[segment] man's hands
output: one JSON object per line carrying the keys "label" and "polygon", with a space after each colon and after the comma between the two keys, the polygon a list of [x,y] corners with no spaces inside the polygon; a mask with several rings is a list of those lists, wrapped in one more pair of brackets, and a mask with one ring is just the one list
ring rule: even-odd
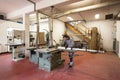
{"label": "man's hands", "polygon": [[67,46],[69,45],[65,44],[65,49],[69,47]]}

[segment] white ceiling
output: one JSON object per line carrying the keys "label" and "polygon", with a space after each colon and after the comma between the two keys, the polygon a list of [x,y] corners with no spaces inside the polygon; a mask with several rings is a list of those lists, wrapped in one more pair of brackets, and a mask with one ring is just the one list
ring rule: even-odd
{"label": "white ceiling", "polygon": [[[100,8],[89,10],[83,11],[76,13],[66,15],[62,17],[58,18],[59,19],[65,22],[69,21],[71,21],[67,19],[67,16],[69,16],[73,18],[75,20],[81,20],[85,19],[87,21],[95,20],[95,14],[100,14],[100,19],[97,20],[103,20],[105,19],[105,15],[108,14],[113,13],[115,16],[120,10],[120,4],[116,4],[116,5],[107,6]],[[87,6],[96,5],[94,4],[99,4],[107,2],[110,2],[111,3],[115,1],[120,1],[118,0],[70,0],[67,2],[65,2],[54,6],[53,10],[53,14],[62,13],[73,9],[86,7]],[[41,10],[43,13],[50,15],[51,13],[51,7],[47,7],[49,8],[45,8]]]}
{"label": "white ceiling", "polygon": [[[8,13],[18,10],[27,6],[31,5],[31,3],[26,0],[0,0],[0,12],[7,14]],[[41,1],[42,0],[31,0],[35,2]]]}
{"label": "white ceiling", "polygon": [[66,16],[60,17],[59,19],[65,22],[69,21],[71,21],[67,19],[67,16],[71,16],[74,20],[84,20],[85,19],[87,21],[97,20],[95,19],[95,14],[100,14],[100,19],[97,19],[98,20],[105,20],[105,15],[110,14],[116,15],[120,10],[120,5],[118,5],[120,4],[116,5],[105,7],[92,10],[83,11],[78,13],[70,14]]}
{"label": "white ceiling", "polygon": [[[105,19],[105,15],[111,13],[113,13],[115,16],[118,12],[119,10],[120,12],[120,4],[116,4],[118,5],[114,5],[105,7],[92,10],[82,11],[78,13],[70,14],[63,16],[59,18],[57,18],[65,22],[69,21],[66,17],[66,16],[70,16],[75,20],[82,20],[84,19],[88,21],[93,20],[95,20],[94,15],[96,14],[100,14],[100,18],[99,20],[103,19],[101,20]],[[63,12],[78,8],[80,8],[88,6],[102,3],[112,1],[112,2],[116,1],[120,1],[120,0],[70,0],[66,1],[66,2],[55,5],[52,6],[54,6],[53,11],[54,14],[60,13],[64,13]],[[28,6],[32,4],[26,0],[0,0],[0,12],[6,13],[6,14],[20,9]],[[51,15],[51,7],[46,7],[48,8],[45,8],[41,10],[39,10],[46,14],[49,15]],[[43,0],[33,0],[31,1],[38,2]]]}
{"label": "white ceiling", "polygon": [[[77,8],[79,8],[83,7],[97,4],[110,1],[120,1],[118,0],[69,0],[69,1],[55,5],[53,6],[55,7],[54,10],[54,14],[66,11]],[[42,11],[49,14],[51,11],[50,7],[42,9]]]}

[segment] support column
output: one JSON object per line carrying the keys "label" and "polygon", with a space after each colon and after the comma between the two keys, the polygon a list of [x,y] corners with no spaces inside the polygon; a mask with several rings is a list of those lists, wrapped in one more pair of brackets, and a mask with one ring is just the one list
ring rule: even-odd
{"label": "support column", "polygon": [[49,18],[49,28],[50,30],[49,37],[50,35],[49,40],[49,46],[53,46],[53,33],[52,35],[53,31],[53,19],[51,18]]}
{"label": "support column", "polygon": [[29,56],[29,51],[27,50],[26,49],[29,48],[29,14],[23,14],[23,26],[25,27],[25,55],[28,56]]}
{"label": "support column", "polygon": [[39,28],[40,30],[39,23],[39,15],[37,10],[36,13],[36,19],[37,25],[37,29],[36,42],[36,48],[39,48],[39,35],[40,37],[39,32]]}

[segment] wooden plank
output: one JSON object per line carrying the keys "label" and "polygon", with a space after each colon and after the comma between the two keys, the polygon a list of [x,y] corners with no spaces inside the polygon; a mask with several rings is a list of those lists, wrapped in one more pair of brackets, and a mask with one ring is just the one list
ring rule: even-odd
{"label": "wooden plank", "polygon": [[42,45],[40,44],[45,44],[45,41],[44,34],[45,36],[44,32],[39,32],[39,44]]}
{"label": "wooden plank", "polygon": [[98,46],[99,41],[98,43],[98,37],[99,33],[98,32],[97,27],[93,27],[92,31],[91,32],[91,40],[89,48],[91,49],[98,50],[99,46],[98,48],[99,44]]}

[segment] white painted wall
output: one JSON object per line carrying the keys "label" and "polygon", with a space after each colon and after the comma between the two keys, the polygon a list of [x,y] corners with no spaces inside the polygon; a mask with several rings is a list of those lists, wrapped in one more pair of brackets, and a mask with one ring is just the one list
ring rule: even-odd
{"label": "white painted wall", "polygon": [[[89,28],[94,27],[98,27],[99,30],[102,36],[103,40],[103,47],[108,51],[113,51],[113,27],[114,29],[113,25],[114,23],[115,22],[106,20],[104,21],[90,21],[86,23],[86,26]],[[24,28],[22,24],[6,21],[0,20],[0,43],[2,43],[2,51],[6,51],[6,47],[5,45],[7,42],[7,36],[6,38],[7,34],[7,28],[21,29],[25,29]],[[65,26],[63,22],[58,20],[54,20],[53,23],[53,38],[58,44],[61,38],[62,40],[62,33],[63,35],[65,30],[66,30]],[[49,31],[49,25],[47,21],[45,22],[41,22],[40,25],[40,30],[41,32],[45,32],[45,33],[47,32],[42,29],[45,29]],[[35,26],[32,26],[33,27],[29,30],[34,31],[35,31]],[[119,23],[116,24],[120,25]],[[116,34],[119,35],[119,33]]]}
{"label": "white painted wall", "polygon": [[[39,26],[40,27],[39,29],[41,30],[39,32],[44,32],[46,36],[47,31],[49,31],[49,24],[48,21],[42,22],[39,23],[40,26]],[[33,37],[35,37],[36,38],[36,32],[37,32],[37,25],[35,24],[34,25],[30,25],[30,28],[29,29],[32,32]],[[45,40],[46,40],[46,37],[45,37]],[[45,30],[47,30],[46,32]],[[36,39],[34,41],[36,41]],[[34,42],[34,44],[36,43]],[[44,29],[46,29],[44,30]]]}
{"label": "white painted wall", "polygon": [[[103,40],[103,45],[104,49],[106,49],[108,51],[113,51],[113,36],[114,22],[113,21],[105,20],[103,21],[90,21],[86,23],[86,25],[88,28],[97,27],[98,27],[100,33],[101,33]],[[61,38],[62,40],[62,33],[63,35],[65,30],[66,30],[65,26],[63,22],[58,20],[54,20],[53,23],[53,38],[58,44]],[[40,25],[40,32],[45,32],[45,33],[47,32],[42,29],[45,29],[49,31],[49,24],[46,20],[45,22],[41,22]],[[32,26],[33,27],[29,29],[32,31],[36,31],[35,26]],[[11,24],[9,24],[9,27],[14,26],[12,27],[16,27]],[[116,24],[120,25],[119,23]],[[117,34],[119,34],[118,32]]]}
{"label": "white painted wall", "polygon": [[102,36],[103,40],[103,48],[108,51],[113,51],[113,33],[114,29],[113,31],[114,27],[114,22],[109,20],[104,20],[102,21],[90,21],[86,23],[86,25],[88,28],[97,27]]}
{"label": "white painted wall", "polygon": [[7,50],[7,46],[4,45],[7,44],[7,30],[8,28],[12,28],[16,30],[24,30],[24,28],[22,24],[17,23],[3,20],[0,20],[0,37],[1,51],[0,52],[6,52]]}
{"label": "white painted wall", "polygon": [[74,35],[75,33],[68,29],[67,28],[67,33],[70,37],[71,38],[75,41],[83,41],[79,38],[81,37],[79,36]]}
{"label": "white painted wall", "polygon": [[120,58],[120,21],[117,21],[116,24],[116,40],[119,41],[119,53],[117,53]]}
{"label": "white painted wall", "polygon": [[0,52],[6,52],[7,50],[7,46],[4,45],[7,43],[7,28],[6,30],[7,26],[5,26],[6,22],[0,20],[0,38],[1,50]]}
{"label": "white painted wall", "polygon": [[[66,29],[64,22],[60,21],[56,19],[53,21],[53,40],[54,40],[58,43],[60,43],[61,38],[62,40],[62,35],[63,35]],[[54,41],[53,44],[55,44]]]}
{"label": "white painted wall", "polygon": [[[54,19],[53,22],[53,40],[54,40],[58,43],[60,43],[60,39],[62,39],[62,35],[63,35],[65,30],[66,30],[64,22],[60,21],[56,19]],[[48,30],[47,31],[51,30],[49,29],[49,25],[48,21],[44,21],[46,22],[40,22],[40,32],[45,32],[45,35],[47,33],[44,29]],[[36,25],[31,25],[30,27],[30,31],[31,31],[35,32],[36,30]],[[55,44],[54,41],[53,44]]]}

